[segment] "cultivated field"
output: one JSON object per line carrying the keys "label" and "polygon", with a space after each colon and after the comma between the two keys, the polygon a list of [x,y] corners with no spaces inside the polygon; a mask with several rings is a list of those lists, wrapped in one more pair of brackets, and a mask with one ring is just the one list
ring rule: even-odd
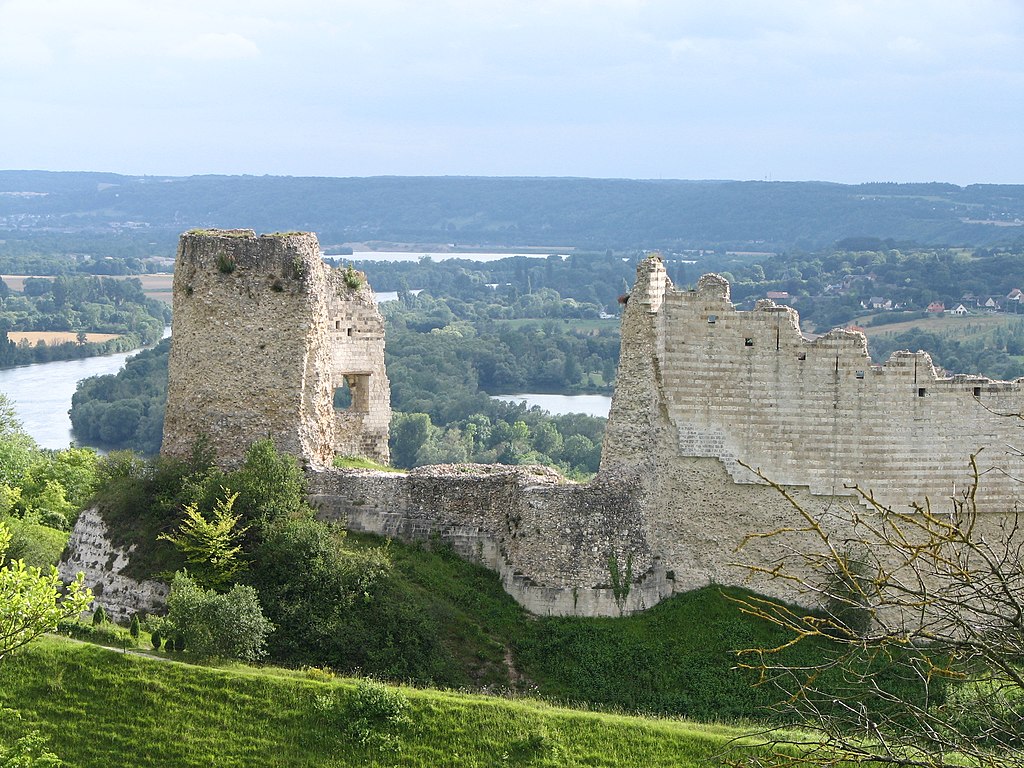
{"label": "cultivated field", "polygon": [[868,318],[860,318],[854,322],[864,330],[868,338],[895,335],[911,330],[917,329],[943,335],[968,338],[985,334],[996,328],[1010,325],[1024,319],[1024,315],[1001,313],[982,314],[978,313],[960,317],[944,315],[924,318],[918,317],[897,323],[870,325],[871,320],[883,316],[879,315]]}
{"label": "cultivated field", "polygon": [[[50,346],[68,342],[75,342],[79,339],[77,332],[47,331],[9,331],[7,335],[9,340],[17,344],[25,341],[31,346],[35,346],[41,341]],[[99,343],[119,338],[121,334],[95,333],[85,333],[86,341],[90,343]]]}
{"label": "cultivated field", "polygon": [[[140,281],[144,292],[147,296],[171,304],[171,297],[173,273],[156,273],[143,275],[115,276],[115,279],[126,279],[135,278]],[[25,280],[32,277],[38,277],[51,280],[53,276],[14,275],[3,275],[0,276],[10,289],[19,292],[23,291]]]}

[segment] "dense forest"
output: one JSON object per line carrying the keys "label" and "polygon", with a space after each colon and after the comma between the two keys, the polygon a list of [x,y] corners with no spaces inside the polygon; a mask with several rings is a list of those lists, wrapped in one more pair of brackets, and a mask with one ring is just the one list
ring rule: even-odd
{"label": "dense forest", "polygon": [[371,241],[470,245],[608,248],[715,249],[754,251],[816,250],[848,237],[870,236],[924,244],[987,245],[1020,243],[1024,234],[1024,186],[1003,185],[899,184],[844,185],[820,182],[766,182],[536,178],[430,177],[318,178],[230,176],[132,177],[113,174],[0,171],[0,252],[24,252],[26,242],[40,236],[50,249],[131,257],[172,254],[178,233],[193,227],[248,227],[263,231],[311,230],[328,246]]}

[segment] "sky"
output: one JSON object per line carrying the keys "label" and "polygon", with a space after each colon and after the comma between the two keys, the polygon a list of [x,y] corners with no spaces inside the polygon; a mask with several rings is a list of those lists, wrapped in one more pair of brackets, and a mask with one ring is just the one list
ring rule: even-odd
{"label": "sky", "polygon": [[313,176],[440,175],[779,180],[1024,183],[1024,0],[288,0],[0,0],[0,169],[108,171],[133,175],[235,174]]}

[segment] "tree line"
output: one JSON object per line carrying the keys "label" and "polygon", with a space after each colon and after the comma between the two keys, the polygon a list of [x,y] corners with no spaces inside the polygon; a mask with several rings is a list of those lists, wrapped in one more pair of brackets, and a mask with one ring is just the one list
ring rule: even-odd
{"label": "tree line", "polygon": [[1018,185],[886,184],[843,185],[818,182],[765,182],[551,178],[408,177],[330,178],[201,176],[155,179],[102,174],[55,174],[42,172],[0,171],[0,190],[48,192],[40,196],[0,196],[0,226],[22,236],[28,228],[46,236],[58,222],[65,229],[73,220],[76,234],[102,234],[118,248],[131,241],[143,248],[165,247],[168,256],[183,220],[200,227],[233,227],[244,220],[260,231],[288,231],[297,227],[318,232],[325,245],[375,241],[523,246],[571,245],[592,248],[716,248],[749,251],[823,248],[842,238],[868,236],[931,244],[997,245],[1021,241],[1019,229],[1007,225],[1024,217],[1024,188]]}
{"label": "tree line", "polygon": [[[154,343],[162,336],[165,325],[170,322],[170,306],[146,297],[138,280],[59,275],[52,278],[26,278],[22,292],[13,291],[0,279],[0,367],[78,358],[129,350]],[[75,340],[57,344],[14,342],[7,334],[20,331],[71,332],[77,334]],[[87,342],[86,333],[118,334],[119,338],[97,343]]]}
{"label": "tree line", "polygon": [[[391,383],[393,416],[390,447],[395,466],[406,468],[428,463],[466,462],[541,463],[556,466],[576,477],[594,473],[598,466],[605,419],[581,415],[552,416],[536,408],[495,400],[488,395],[521,391],[574,392],[609,392],[617,360],[618,336],[613,330],[579,331],[556,319],[532,322],[516,327],[487,319],[478,323],[458,320],[446,301],[423,295],[385,305],[388,338],[386,362]],[[81,441],[110,448],[132,448],[150,456],[159,451],[166,397],[169,339],[130,359],[120,373],[82,380],[72,400],[71,419],[75,435]]]}

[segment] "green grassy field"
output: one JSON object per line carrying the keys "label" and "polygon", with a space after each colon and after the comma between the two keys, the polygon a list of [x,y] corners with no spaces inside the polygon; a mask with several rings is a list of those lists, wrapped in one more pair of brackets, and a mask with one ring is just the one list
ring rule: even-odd
{"label": "green grassy field", "polygon": [[870,318],[860,318],[857,322],[858,326],[863,328],[869,339],[876,337],[892,336],[915,329],[966,340],[974,340],[986,337],[995,329],[1010,326],[1024,320],[1024,315],[1008,314],[977,314],[963,317],[941,316],[918,317],[901,322],[877,325],[870,325],[871,320],[881,318],[885,315],[875,315]]}
{"label": "green grassy field", "polygon": [[164,766],[209,768],[231,766],[688,766],[720,764],[724,756],[750,750],[732,742],[744,734],[740,728],[571,710],[531,700],[510,700],[453,692],[401,689],[409,705],[403,725],[371,727],[391,732],[393,743],[355,735],[338,716],[356,688],[352,680],[311,680],[299,672],[241,668],[215,669],[153,659],[50,637],[0,664],[0,705],[15,708],[23,715],[20,723],[9,717],[0,720],[0,738],[11,740],[27,728],[37,728],[69,766]]}

